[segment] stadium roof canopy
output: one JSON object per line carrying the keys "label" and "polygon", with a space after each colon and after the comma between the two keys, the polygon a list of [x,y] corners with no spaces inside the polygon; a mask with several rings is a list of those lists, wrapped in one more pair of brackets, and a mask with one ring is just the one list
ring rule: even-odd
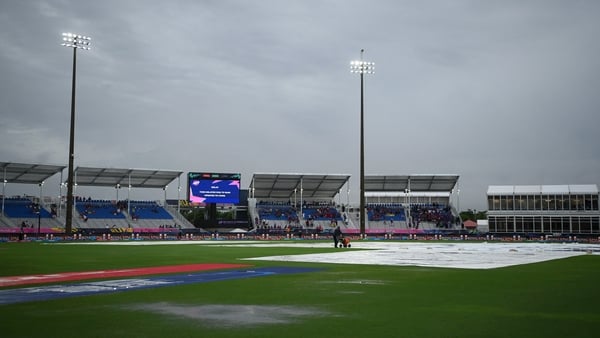
{"label": "stadium roof canopy", "polygon": [[545,195],[562,194],[566,195],[571,194],[598,194],[599,192],[597,185],[593,184],[586,185],[516,185],[488,186],[487,196],[510,195]]}
{"label": "stadium roof canopy", "polygon": [[32,164],[8,162],[0,162],[0,168],[3,182],[8,183],[37,184],[39,184],[56,174],[63,171],[62,170],[67,167],[65,166],[38,164]]}
{"label": "stadium roof canopy", "polygon": [[365,178],[365,193],[372,192],[396,192],[394,193],[405,192],[408,188],[411,193],[418,192],[452,192],[459,178],[459,175],[367,175]]}
{"label": "stadium roof canopy", "polygon": [[183,173],[182,171],[173,171],[154,169],[130,169],[108,168],[82,167],[77,167],[74,172],[75,184],[83,186],[91,186],[116,187],[118,184],[123,187],[131,186],[137,188],[164,188]]}
{"label": "stadium roof canopy", "polygon": [[304,199],[330,199],[334,197],[346,183],[351,175],[344,174],[299,174],[277,173],[254,173],[250,185],[250,196],[259,199],[290,199],[295,193],[300,195]]}

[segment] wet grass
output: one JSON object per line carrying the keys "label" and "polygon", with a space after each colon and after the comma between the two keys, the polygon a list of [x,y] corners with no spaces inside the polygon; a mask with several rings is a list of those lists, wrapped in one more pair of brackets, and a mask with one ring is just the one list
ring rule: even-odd
{"label": "wet grass", "polygon": [[[239,258],[303,253],[330,252],[335,248],[221,247],[204,245],[124,246],[49,245],[38,243],[0,243],[0,276],[197,263],[244,263],[258,266],[300,266],[325,268],[317,272],[273,276],[186,285],[0,306],[2,337],[316,337],[596,337],[600,314],[596,305],[600,303],[600,257],[591,255],[498,269],[475,270],[380,266],[292,263],[257,261],[241,261]],[[218,308],[222,317],[249,316],[258,311],[263,315],[278,307],[298,316],[284,316],[281,322],[244,325],[222,325],[205,311]],[[190,315],[176,314],[180,310],[189,311]],[[160,312],[160,307],[176,310]]]}

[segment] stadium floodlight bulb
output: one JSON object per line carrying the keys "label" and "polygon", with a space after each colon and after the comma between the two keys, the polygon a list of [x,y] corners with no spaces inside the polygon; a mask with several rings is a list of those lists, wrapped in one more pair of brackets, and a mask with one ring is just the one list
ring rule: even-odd
{"label": "stadium floodlight bulb", "polygon": [[90,50],[91,38],[87,36],[84,36],[71,33],[62,33],[64,42],[60,45],[67,47],[88,50]]}
{"label": "stadium floodlight bulb", "polygon": [[374,73],[375,65],[373,62],[368,62],[360,60],[355,60],[350,63],[350,69],[352,73],[365,74],[372,74]]}

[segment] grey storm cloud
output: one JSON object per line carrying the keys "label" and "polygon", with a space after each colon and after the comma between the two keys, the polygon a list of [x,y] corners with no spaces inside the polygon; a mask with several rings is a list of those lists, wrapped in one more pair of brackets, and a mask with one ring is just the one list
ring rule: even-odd
{"label": "grey storm cloud", "polygon": [[376,72],[365,80],[365,153],[367,174],[460,174],[461,208],[485,209],[486,186],[498,184],[598,184],[600,180],[600,113],[600,57],[600,2],[594,1],[342,1],[76,1],[0,1],[0,160],[10,162],[67,164],[70,109],[72,50],[59,46],[62,31],[92,36],[92,50],[77,52],[76,165],[89,166],[239,172],[246,186],[254,172],[350,173],[353,195],[358,191],[360,111],[359,78],[349,72],[349,62],[365,50],[365,60],[376,62]]}

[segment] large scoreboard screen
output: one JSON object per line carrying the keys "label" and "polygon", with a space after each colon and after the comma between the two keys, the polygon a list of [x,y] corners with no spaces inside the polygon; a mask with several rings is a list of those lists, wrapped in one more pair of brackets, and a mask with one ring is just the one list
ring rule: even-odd
{"label": "large scoreboard screen", "polygon": [[238,204],[239,202],[241,174],[237,173],[218,173],[196,172],[188,172],[188,199],[191,204],[208,204],[212,203],[219,204]]}

